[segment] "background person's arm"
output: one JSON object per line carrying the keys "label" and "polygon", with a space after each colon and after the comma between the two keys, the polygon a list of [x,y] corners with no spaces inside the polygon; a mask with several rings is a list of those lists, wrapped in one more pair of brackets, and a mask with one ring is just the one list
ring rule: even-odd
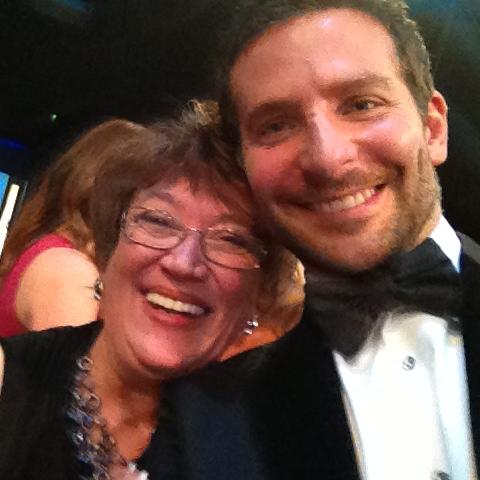
{"label": "background person's arm", "polygon": [[93,296],[93,285],[98,275],[97,269],[85,254],[73,249],[61,248],[53,248],[43,252],[35,258],[22,275],[16,296],[15,308],[18,319],[23,323],[28,330],[40,330],[65,325],[80,325],[95,320],[98,312],[98,303]]}

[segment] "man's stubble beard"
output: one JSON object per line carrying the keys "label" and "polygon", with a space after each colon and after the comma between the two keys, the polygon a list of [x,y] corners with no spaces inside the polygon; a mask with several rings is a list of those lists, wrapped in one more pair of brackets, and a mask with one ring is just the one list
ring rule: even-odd
{"label": "man's stubble beard", "polygon": [[391,230],[391,238],[383,247],[387,253],[386,258],[395,253],[402,252],[408,252],[417,246],[429,236],[438,221],[438,215],[441,210],[441,189],[437,173],[430,160],[425,147],[418,153],[418,181],[413,183],[413,191],[397,189],[398,199],[394,215],[392,216],[394,224]]}
{"label": "man's stubble beard", "polygon": [[395,190],[397,200],[395,209],[391,217],[391,225],[386,228],[388,235],[378,235],[378,245],[374,246],[385,253],[370,267],[361,271],[352,271],[298,243],[295,237],[282,226],[276,226],[277,234],[300,259],[306,267],[306,278],[307,308],[314,312],[317,301],[316,293],[321,292],[330,295],[325,282],[334,281],[340,291],[345,291],[352,295],[353,303],[340,305],[339,312],[343,309],[354,310],[357,315],[349,316],[336,316],[334,320],[317,311],[313,319],[322,329],[331,348],[348,357],[354,354],[374,331],[380,327],[382,316],[372,315],[376,308],[382,307],[369,302],[376,298],[374,283],[383,284],[382,278],[389,273],[389,260],[395,253],[410,251],[428,237],[434,227],[440,212],[441,190],[436,172],[424,150],[419,152],[418,161],[417,181],[412,183],[411,189],[402,190],[400,182]]}
{"label": "man's stubble beard", "polygon": [[[366,268],[353,268],[343,263],[337,261],[317,250],[315,245],[310,246],[299,242],[298,237],[303,234],[294,235],[284,224],[276,221],[281,216],[276,210],[265,203],[260,208],[270,227],[278,239],[300,259],[309,268],[336,272],[347,275],[356,271],[373,269],[381,265],[393,254],[411,250],[429,236],[436,222],[441,203],[441,189],[436,171],[429,159],[427,150],[424,146],[417,155],[418,167],[416,180],[403,189],[405,176],[399,173],[391,184],[395,194],[396,201],[393,213],[385,223],[378,235],[370,242],[368,251],[362,252],[366,264]],[[351,234],[353,239],[356,233],[362,226],[361,221],[357,224],[346,225],[342,230],[342,234]],[[309,226],[302,225],[304,230]],[[373,257],[372,262],[367,260]]]}

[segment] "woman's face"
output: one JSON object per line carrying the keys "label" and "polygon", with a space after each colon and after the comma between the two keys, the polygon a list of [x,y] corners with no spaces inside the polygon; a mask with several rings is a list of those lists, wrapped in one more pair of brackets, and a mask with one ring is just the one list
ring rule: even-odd
{"label": "woman's face", "polygon": [[[162,378],[181,374],[197,368],[218,357],[241,333],[247,321],[254,318],[260,280],[260,269],[241,270],[225,267],[212,262],[205,257],[201,245],[201,235],[197,232],[189,232],[177,247],[161,250],[148,247],[131,241],[122,230],[116,248],[103,275],[104,289],[101,310],[105,325],[104,332],[118,355],[132,368],[152,378]],[[134,212],[137,207],[164,212],[186,228],[204,231],[209,228],[230,229],[246,237],[251,236],[252,221],[250,217],[251,205],[249,195],[239,187],[232,187],[232,197],[241,199],[242,209],[230,207],[202,189],[193,193],[187,180],[181,180],[173,184],[159,183],[134,195],[129,212]]]}

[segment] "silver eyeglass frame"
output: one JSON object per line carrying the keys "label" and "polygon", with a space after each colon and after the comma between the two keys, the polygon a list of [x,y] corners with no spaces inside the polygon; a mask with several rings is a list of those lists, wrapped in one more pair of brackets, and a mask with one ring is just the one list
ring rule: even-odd
{"label": "silver eyeglass frame", "polygon": [[[122,212],[120,225],[120,229],[127,239],[132,242],[139,245],[157,250],[161,250],[165,251],[177,248],[187,237],[190,232],[198,234],[200,237],[200,245],[202,253],[206,260],[220,266],[235,270],[252,270],[261,268],[261,263],[268,253],[267,249],[259,244],[258,248],[258,252],[251,252],[258,260],[256,264],[250,267],[237,267],[226,265],[216,260],[211,259],[207,252],[205,237],[206,233],[213,231],[223,231],[235,233],[233,230],[227,228],[217,229],[214,227],[210,227],[203,229],[188,227],[184,225],[168,213],[163,210],[132,206]],[[132,209],[162,212],[172,219],[181,229],[177,230],[182,233],[175,245],[168,247],[162,247],[149,245],[132,238],[128,235],[126,230],[127,218],[127,214]]]}

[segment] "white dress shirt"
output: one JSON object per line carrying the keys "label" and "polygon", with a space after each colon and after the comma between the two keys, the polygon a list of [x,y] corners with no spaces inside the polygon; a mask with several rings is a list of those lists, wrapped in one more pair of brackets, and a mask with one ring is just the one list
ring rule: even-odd
{"label": "white dress shirt", "polygon": [[[469,407],[462,335],[457,322],[448,321],[422,312],[388,313],[380,331],[370,337],[362,348],[352,359],[346,360],[338,353],[334,352],[334,358],[343,386],[343,398],[355,444],[359,468],[363,480],[475,480],[476,476],[471,437]],[[431,236],[459,271],[460,241],[443,216]]]}

